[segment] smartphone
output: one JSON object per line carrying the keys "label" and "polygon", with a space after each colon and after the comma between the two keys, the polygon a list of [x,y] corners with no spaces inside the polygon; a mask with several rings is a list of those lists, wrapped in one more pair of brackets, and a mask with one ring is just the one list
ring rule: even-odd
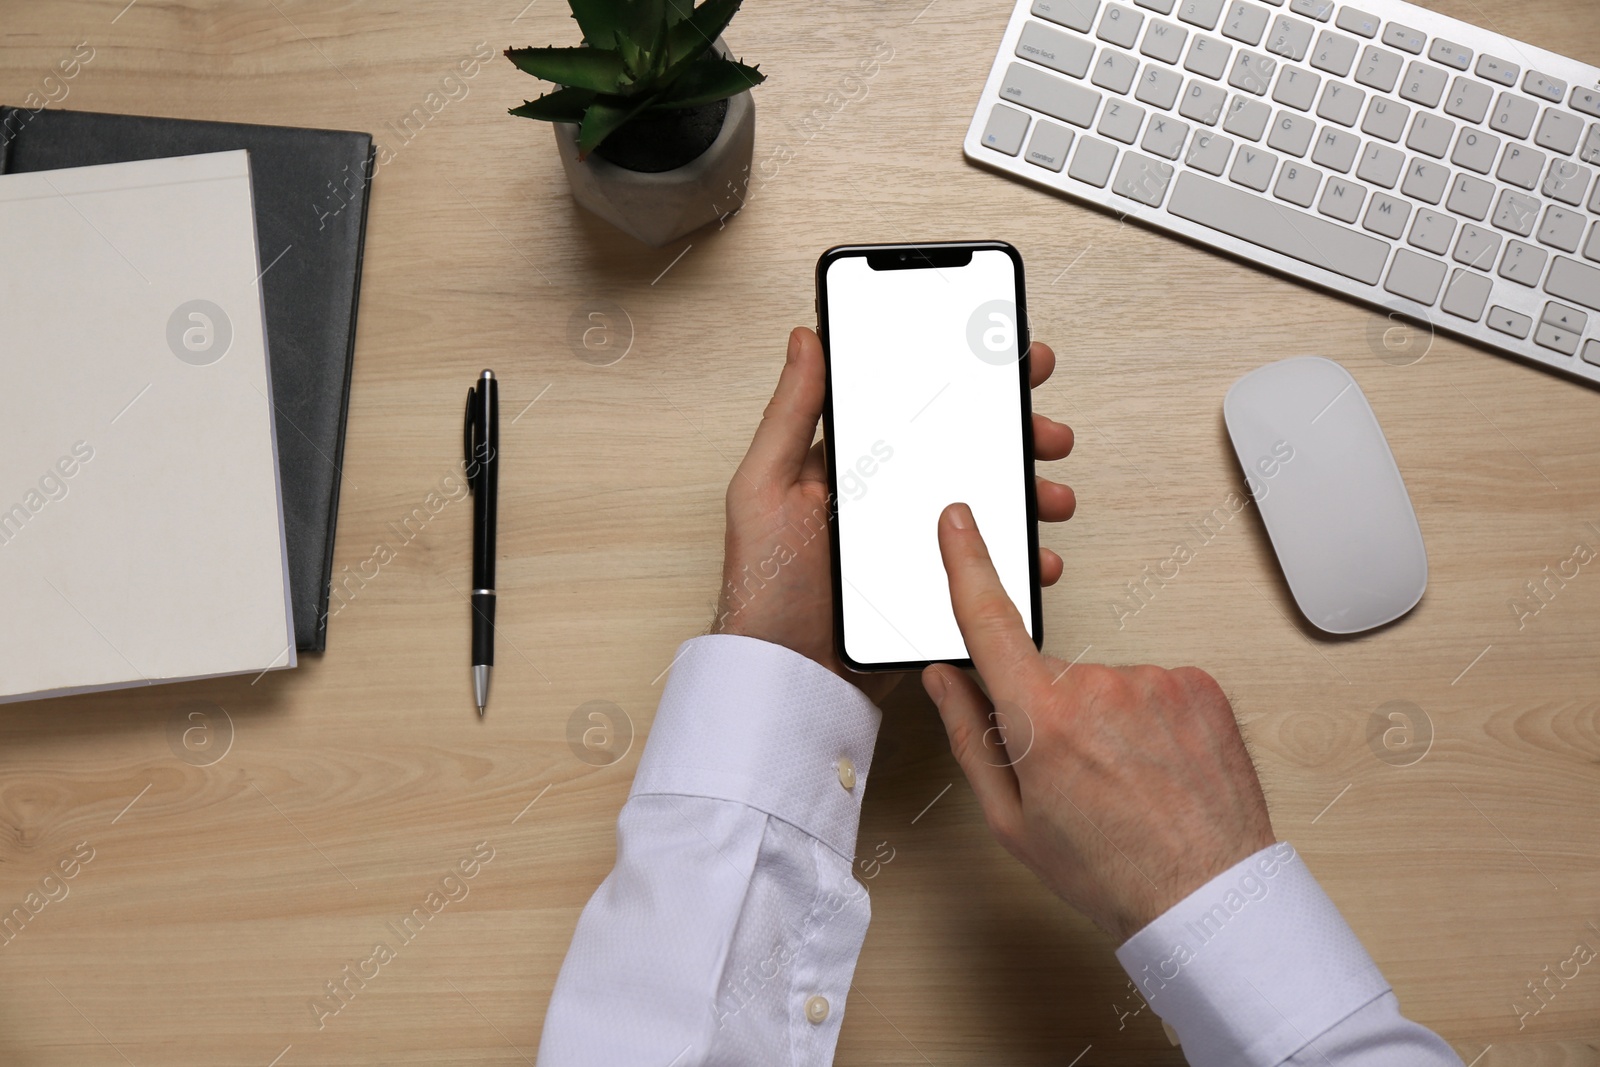
{"label": "smartphone", "polygon": [[1002,581],[1037,646],[1042,642],[1027,326],[1022,258],[1014,247],[1001,241],[908,245],[842,246],[825,251],[817,265],[817,321],[828,367],[824,419],[830,498],[835,639],[840,660],[857,671],[911,670],[937,661],[972,666],[954,616],[937,539],[938,516],[953,501],[970,505]]}

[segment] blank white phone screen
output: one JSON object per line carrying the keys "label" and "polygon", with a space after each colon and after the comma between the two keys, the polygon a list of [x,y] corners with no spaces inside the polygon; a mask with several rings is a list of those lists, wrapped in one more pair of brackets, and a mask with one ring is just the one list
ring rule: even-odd
{"label": "blank white phone screen", "polygon": [[968,266],[874,270],[864,256],[842,256],[827,267],[826,288],[833,423],[832,448],[837,474],[843,644],[848,658],[862,665],[969,658],[953,614],[937,538],[937,518],[948,504],[960,501],[970,505],[1004,586],[1032,633],[1030,569],[1013,260],[1002,250],[975,250]]}

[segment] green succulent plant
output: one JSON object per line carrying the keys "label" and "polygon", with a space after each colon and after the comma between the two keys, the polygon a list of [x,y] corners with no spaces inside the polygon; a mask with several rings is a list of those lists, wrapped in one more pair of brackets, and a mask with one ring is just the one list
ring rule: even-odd
{"label": "green succulent plant", "polygon": [[580,160],[629,121],[652,112],[698,107],[725,99],[766,80],[758,68],[716,55],[711,46],[740,7],[741,0],[705,0],[696,8],[691,0],[569,0],[572,15],[583,33],[583,47],[511,48],[504,53],[522,71],[561,87],[511,110],[509,114],[543,121],[577,123]]}

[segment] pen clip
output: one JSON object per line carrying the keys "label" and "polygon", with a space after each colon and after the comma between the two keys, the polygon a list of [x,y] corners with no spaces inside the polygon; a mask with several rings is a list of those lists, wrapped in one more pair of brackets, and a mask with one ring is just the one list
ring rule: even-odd
{"label": "pen clip", "polygon": [[473,469],[474,459],[474,430],[475,426],[474,409],[477,391],[475,387],[468,387],[463,429],[464,465],[469,495],[473,493],[476,479]]}

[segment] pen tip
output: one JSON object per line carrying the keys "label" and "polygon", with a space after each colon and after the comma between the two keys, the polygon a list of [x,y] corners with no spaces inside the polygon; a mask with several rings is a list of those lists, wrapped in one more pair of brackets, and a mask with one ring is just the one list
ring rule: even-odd
{"label": "pen tip", "polygon": [[483,718],[485,714],[485,708],[482,704],[477,708],[480,718]]}

